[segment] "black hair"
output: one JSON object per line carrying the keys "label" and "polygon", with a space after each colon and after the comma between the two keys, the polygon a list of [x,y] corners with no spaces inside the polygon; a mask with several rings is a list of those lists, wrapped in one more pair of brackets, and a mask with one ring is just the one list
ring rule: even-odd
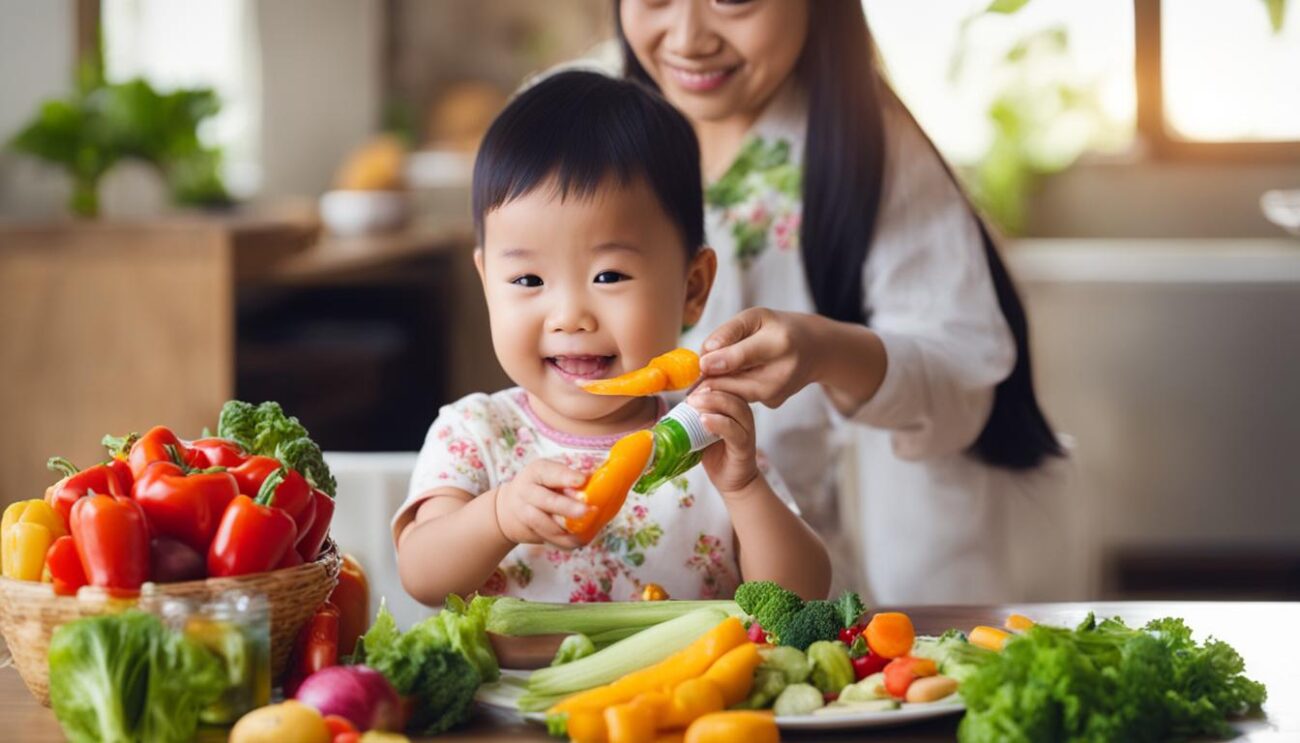
{"label": "black hair", "polygon": [[553,74],[520,93],[502,111],[488,129],[477,153],[472,183],[472,208],[477,239],[483,244],[485,214],[553,179],[560,197],[589,197],[611,176],[624,186],[644,178],[666,214],[679,230],[689,259],[704,243],[704,213],[698,142],[690,122],[656,91],[638,83],[589,71],[567,71]]}
{"label": "black hair", "polygon": [[[860,0],[818,0],[809,3],[808,36],[793,74],[809,97],[803,181],[803,207],[800,237],[806,277],[818,314],[841,321],[870,324],[865,312],[863,272],[880,208],[885,160],[884,106],[892,105],[906,111],[883,77]],[[997,385],[990,417],[968,452],[985,463],[1016,470],[1038,466],[1046,457],[1063,455],[1063,450],[1038,403],[1033,384],[1026,315],[1015,286],[998,253],[991,232],[973,207],[999,306],[1013,336],[1017,355],[1011,374]],[[616,28],[623,52],[625,77],[649,85],[655,85],[636,58],[621,27],[619,0],[613,0]]]}

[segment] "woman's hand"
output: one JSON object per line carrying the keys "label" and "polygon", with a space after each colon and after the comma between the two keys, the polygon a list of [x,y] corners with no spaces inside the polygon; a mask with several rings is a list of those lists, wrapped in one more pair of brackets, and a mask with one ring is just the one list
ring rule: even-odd
{"label": "woman's hand", "polygon": [[887,362],[883,345],[874,332],[864,326],[834,321],[819,315],[777,311],[765,308],[751,308],[743,311],[716,329],[702,344],[701,367],[705,384],[713,389],[731,393],[749,402],[758,402],[775,409],[810,383],[823,384],[832,401],[842,413],[850,414],[872,397],[883,379]]}
{"label": "woman's hand", "polygon": [[566,550],[581,546],[581,541],[563,528],[560,520],[565,517],[577,518],[585,514],[588,507],[567,492],[582,486],[586,479],[581,473],[554,460],[538,459],[530,463],[513,479],[497,488],[495,498],[495,513],[502,535],[511,542],[517,544],[535,544],[544,543]]}
{"label": "woman's hand", "polygon": [[759,474],[757,463],[753,413],[748,404],[736,395],[711,388],[707,382],[688,395],[687,402],[701,414],[701,421],[707,430],[722,439],[704,450],[701,462],[710,480],[724,498],[740,492],[756,480]]}

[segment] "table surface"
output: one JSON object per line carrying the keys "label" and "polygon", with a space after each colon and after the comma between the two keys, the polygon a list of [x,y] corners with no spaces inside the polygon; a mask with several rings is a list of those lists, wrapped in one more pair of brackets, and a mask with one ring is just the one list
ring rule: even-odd
{"label": "table surface", "polygon": [[[1069,626],[1079,622],[1090,609],[1100,616],[1119,616],[1132,625],[1163,616],[1183,617],[1201,640],[1210,635],[1231,643],[1245,658],[1248,675],[1266,684],[1269,695],[1262,718],[1239,721],[1235,726],[1245,734],[1239,741],[1300,741],[1300,650],[1291,639],[1300,623],[1300,603],[1142,602],[1005,605],[980,607],[900,607],[910,614],[919,633],[936,634],[953,627],[967,630],[978,624],[999,625],[1009,612],[1019,612],[1042,623]],[[37,743],[64,740],[52,712],[36,703],[26,690],[16,672],[12,668],[0,670],[0,730],[10,731],[4,739]],[[483,709],[467,728],[432,739],[441,742],[511,740],[553,741],[540,726],[521,721],[513,715]],[[873,741],[933,741],[954,739],[959,715],[924,723],[869,731]],[[845,731],[838,733],[784,733],[783,739],[801,741],[845,741],[863,738],[864,732]],[[212,730],[201,736],[201,740],[222,740],[225,732]]]}

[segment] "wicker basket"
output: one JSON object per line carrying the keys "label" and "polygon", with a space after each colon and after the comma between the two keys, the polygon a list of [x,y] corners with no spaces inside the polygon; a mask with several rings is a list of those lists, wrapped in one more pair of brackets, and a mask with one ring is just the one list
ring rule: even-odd
{"label": "wicker basket", "polygon": [[[318,560],[297,567],[245,576],[154,585],[153,595],[202,601],[232,590],[261,593],[266,596],[270,614],[272,677],[278,680],[286,667],[297,635],[321,602],[327,598],[336,584],[341,560],[332,539]],[[49,705],[47,652],[52,633],[61,624],[81,618],[133,608],[137,601],[109,598],[103,591],[84,587],[76,597],[54,595],[51,584],[0,578],[0,628],[20,675],[34,697],[44,705]]]}

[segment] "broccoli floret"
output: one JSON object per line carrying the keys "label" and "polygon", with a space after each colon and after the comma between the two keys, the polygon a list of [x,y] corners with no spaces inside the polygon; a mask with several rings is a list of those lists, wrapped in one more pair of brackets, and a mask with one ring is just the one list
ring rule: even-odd
{"label": "broccoli floret", "polygon": [[250,454],[274,457],[309,480],[314,487],[318,488],[332,497],[336,495],[336,483],[325,462],[320,447],[311,439],[305,427],[294,417],[286,415],[278,403],[268,401],[255,406],[243,401],[231,400],[224,405],[220,413],[217,431],[219,437],[235,441]]}
{"label": "broccoli floret", "polygon": [[318,488],[332,497],[336,494],[336,482],[323,458],[323,452],[315,442],[304,436],[281,443],[276,447],[274,456],[287,466],[303,475],[314,487]]}
{"label": "broccoli floret", "polygon": [[840,619],[843,627],[853,627],[866,609],[859,595],[855,592],[845,591],[835,602],[840,614]]}
{"label": "broccoli floret", "polygon": [[839,610],[834,602],[826,601],[811,601],[805,603],[803,607],[789,619],[778,636],[779,644],[795,647],[805,651],[814,641],[831,640],[835,639],[841,626]]}
{"label": "broccoli floret", "polygon": [[742,610],[756,619],[764,630],[780,638],[786,624],[804,605],[803,600],[796,594],[771,581],[754,581],[740,584],[735,593],[735,600]]}
{"label": "broccoli floret", "polygon": [[249,403],[237,400],[230,400],[224,404],[220,412],[217,433],[219,437],[235,441],[246,451],[252,453],[256,437],[258,415],[256,406]]}

